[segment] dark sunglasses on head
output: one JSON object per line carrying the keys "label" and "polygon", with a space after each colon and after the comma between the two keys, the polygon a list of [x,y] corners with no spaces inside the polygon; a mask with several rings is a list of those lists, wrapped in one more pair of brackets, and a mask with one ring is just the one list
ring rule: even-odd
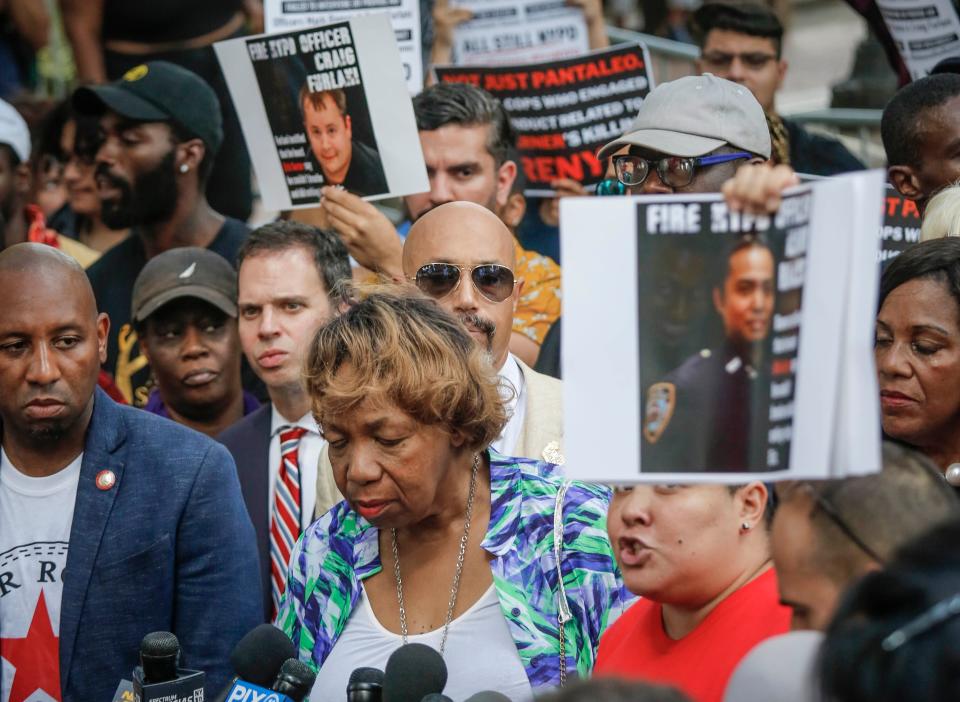
{"label": "dark sunglasses on head", "polygon": [[418,268],[414,281],[420,290],[431,297],[441,299],[455,290],[460,282],[462,273],[469,274],[475,288],[487,300],[494,303],[500,303],[510,297],[516,284],[514,273],[508,267],[497,264],[482,264],[474,266],[462,266],[450,263],[428,263]]}
{"label": "dark sunglasses on head", "polygon": [[692,182],[696,169],[736,160],[753,158],[749,152],[735,152],[735,153],[698,157],[667,157],[655,160],[650,160],[634,155],[625,155],[615,156],[613,160],[618,180],[624,185],[630,187],[637,187],[645,181],[651,170],[655,169],[663,183],[671,187],[685,187]]}

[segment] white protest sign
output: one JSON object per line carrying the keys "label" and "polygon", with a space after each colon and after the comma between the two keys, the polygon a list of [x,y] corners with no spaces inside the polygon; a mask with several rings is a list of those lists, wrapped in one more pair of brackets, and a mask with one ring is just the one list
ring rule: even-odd
{"label": "white protest sign", "polygon": [[366,14],[378,12],[389,13],[404,69],[404,74],[411,94],[418,94],[423,88],[423,69],[420,12],[419,0],[264,0],[265,27],[267,33],[276,33],[322,25],[346,20]]}
{"label": "white protest sign", "polygon": [[940,60],[953,56],[960,56],[960,21],[952,0],[877,0],[877,6],[911,75],[913,80],[926,76]]}
{"label": "white protest sign", "polygon": [[371,201],[430,190],[413,112],[388,16],[374,13],[348,21],[286,33],[239,38],[215,44],[215,49],[234,103],[257,176],[264,208],[284,210],[317,205],[324,185],[338,185]]}
{"label": "white protest sign", "polygon": [[883,191],[882,175],[870,173],[823,181],[791,190],[775,217],[756,217],[730,212],[719,195],[569,198],[561,201],[561,241],[565,263],[563,355],[566,472],[570,478],[620,484],[715,482],[733,484],[755,479],[825,478],[880,469],[879,398],[869,335],[875,310],[878,203]]}
{"label": "white protest sign", "polygon": [[454,34],[453,63],[459,65],[523,64],[566,58],[585,53],[590,49],[586,23],[581,8],[569,6],[564,0],[458,0],[455,4],[470,10],[475,14],[472,19],[457,27]]}

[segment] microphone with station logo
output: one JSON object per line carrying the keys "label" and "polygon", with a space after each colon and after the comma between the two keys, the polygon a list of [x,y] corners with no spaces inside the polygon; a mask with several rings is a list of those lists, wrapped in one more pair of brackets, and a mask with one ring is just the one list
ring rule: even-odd
{"label": "microphone with station logo", "polygon": [[152,632],[145,636],[140,645],[140,665],[133,670],[132,690],[134,702],[204,702],[205,673],[199,671],[179,668],[181,649],[176,636],[169,632]]}
{"label": "microphone with station logo", "polygon": [[223,691],[215,698],[214,702],[271,702],[288,699],[284,696],[270,698],[262,695],[278,694],[270,689],[277,680],[285,661],[296,658],[297,653],[296,648],[288,636],[272,624],[264,623],[249,631],[236,645],[230,655],[230,662],[236,675]]}

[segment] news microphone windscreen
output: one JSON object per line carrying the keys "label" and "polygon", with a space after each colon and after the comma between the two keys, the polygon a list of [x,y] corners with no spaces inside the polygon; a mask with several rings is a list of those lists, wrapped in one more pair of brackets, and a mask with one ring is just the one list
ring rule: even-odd
{"label": "news microphone windscreen", "polygon": [[172,632],[159,631],[148,633],[142,640],[140,646],[140,658],[144,679],[148,683],[165,682],[176,678],[180,655],[180,645],[176,636]]}
{"label": "news microphone windscreen", "polygon": [[383,691],[383,702],[421,702],[422,698],[429,694],[442,692],[447,682],[447,668],[440,654],[432,648],[422,644],[413,643],[401,646],[390,657],[385,668]]}
{"label": "news microphone windscreen", "polygon": [[316,678],[316,673],[306,664],[294,658],[290,658],[283,663],[273,686],[273,690],[285,694],[296,702],[300,702],[310,693]]}
{"label": "news microphone windscreen", "polygon": [[297,652],[290,638],[279,629],[271,624],[264,623],[249,631],[236,645],[230,655],[230,663],[238,677],[261,687],[270,687],[286,659],[296,658]]}
{"label": "news microphone windscreen", "polygon": [[432,693],[427,695],[422,698],[421,702],[453,702],[453,700],[447,696],[441,693]]}
{"label": "news microphone windscreen", "polygon": [[383,685],[384,677],[384,672],[372,667],[361,667],[354,670],[351,674],[349,678],[348,684],[361,683],[374,684]]}
{"label": "news microphone windscreen", "polygon": [[510,698],[500,692],[492,691],[481,691],[470,696],[465,702],[512,702]]}

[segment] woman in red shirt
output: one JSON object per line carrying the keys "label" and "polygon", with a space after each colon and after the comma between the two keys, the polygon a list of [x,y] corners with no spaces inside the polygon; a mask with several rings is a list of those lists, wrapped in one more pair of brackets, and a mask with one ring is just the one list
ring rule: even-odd
{"label": "woman in red shirt", "polygon": [[780,605],[768,544],[767,489],[760,481],[741,486],[697,485],[638,486],[617,491],[610,509],[607,528],[627,587],[642,598],[620,617],[601,638],[594,674],[665,683],[678,687],[696,702],[720,702],[729,677],[740,660],[760,641],[789,630],[790,610]]}

